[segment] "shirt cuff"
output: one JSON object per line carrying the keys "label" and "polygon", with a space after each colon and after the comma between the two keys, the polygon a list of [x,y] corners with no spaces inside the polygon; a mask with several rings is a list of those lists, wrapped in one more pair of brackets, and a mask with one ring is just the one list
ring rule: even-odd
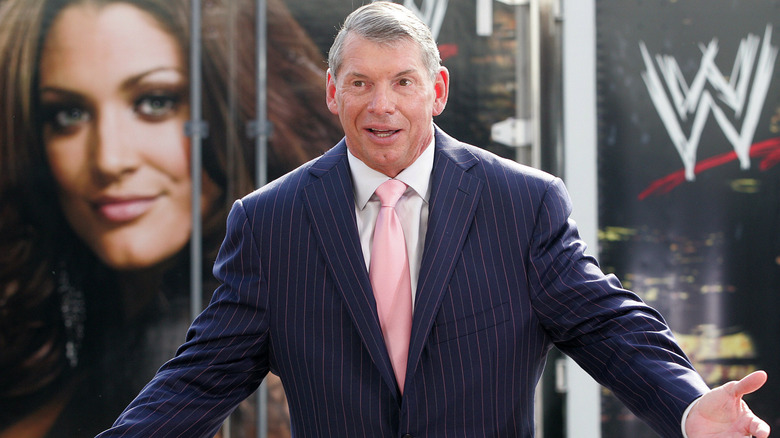
{"label": "shirt cuff", "polygon": [[681,423],[681,429],[683,438],[689,438],[686,432],[686,424],[688,416],[690,412],[696,403],[700,400],[702,396],[700,396],[690,403],[686,410],[684,412],[682,416]]}

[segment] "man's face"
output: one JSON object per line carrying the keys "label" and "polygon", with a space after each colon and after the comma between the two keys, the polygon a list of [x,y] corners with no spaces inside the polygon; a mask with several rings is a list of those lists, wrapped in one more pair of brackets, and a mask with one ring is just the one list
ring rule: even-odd
{"label": "man's face", "polygon": [[423,63],[419,46],[411,40],[404,39],[389,45],[375,43],[356,35],[348,35],[343,49],[344,57],[336,78],[330,70],[327,77],[327,103],[330,111],[339,116],[350,152],[370,167],[391,177],[395,176],[412,163],[431,142],[433,134],[432,118],[442,112],[446,104],[448,93],[449,77],[447,69],[442,66],[433,81]]}

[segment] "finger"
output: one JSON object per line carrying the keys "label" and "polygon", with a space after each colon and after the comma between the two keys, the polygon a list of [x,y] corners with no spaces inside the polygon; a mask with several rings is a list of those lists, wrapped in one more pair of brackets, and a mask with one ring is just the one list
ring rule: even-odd
{"label": "finger", "polygon": [[750,430],[751,436],[758,438],[765,438],[769,437],[770,433],[770,428],[768,424],[761,420],[756,417],[753,421],[751,425]]}
{"label": "finger", "polygon": [[768,377],[765,371],[760,370],[752,373],[737,382],[734,388],[735,395],[739,397],[746,394],[752,393],[762,387],[767,380]]}

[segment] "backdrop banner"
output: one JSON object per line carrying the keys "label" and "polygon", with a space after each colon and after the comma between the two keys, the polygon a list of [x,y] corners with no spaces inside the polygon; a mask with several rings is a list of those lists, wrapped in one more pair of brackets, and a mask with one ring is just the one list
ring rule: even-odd
{"label": "backdrop banner", "polygon": [[[327,52],[340,25],[352,10],[371,0],[266,0],[266,33],[257,39],[257,0],[111,0],[96,2],[77,0],[0,0],[0,437],[70,438],[95,435],[108,427],[185,340],[195,302],[207,304],[217,283],[210,271],[225,233],[226,216],[233,202],[266,181],[255,181],[259,127],[268,126],[265,168],[269,182],[324,153],[344,136],[341,124],[325,103]],[[514,149],[491,138],[492,127],[514,117],[515,6],[465,0],[404,1],[434,29],[444,62],[453,74],[448,108],[436,122],[451,135],[506,156],[514,156]],[[259,426],[271,438],[291,437],[288,407],[280,377],[268,374],[267,422]],[[256,396],[241,403],[220,433],[220,438],[259,437]],[[191,287],[192,193],[201,188],[202,288]],[[192,136],[202,132],[200,182],[190,174]],[[200,4],[200,39],[192,39],[192,5]],[[266,72],[258,71],[258,44],[265,44]],[[488,34],[477,35],[476,16],[489,19]],[[200,59],[194,72],[188,59],[195,43]],[[264,72],[267,79],[266,93],[258,93],[257,82]],[[195,104],[202,110],[202,120],[189,120]],[[258,105],[266,106],[268,120],[258,121]],[[196,71],[202,79],[200,89],[191,93]]]}
{"label": "backdrop banner", "polygon": [[[758,393],[747,397],[752,409],[775,429],[780,428],[780,404],[776,396],[780,387],[780,351],[776,345],[780,326],[780,108],[778,48],[780,44],[780,1],[687,0],[654,2],[635,0],[598,0],[597,5],[597,57],[599,137],[599,196],[600,260],[605,271],[615,273],[627,287],[662,312],[692,362],[712,387],[762,368],[771,374],[768,385]],[[603,437],[656,437],[605,389],[602,399]]]}

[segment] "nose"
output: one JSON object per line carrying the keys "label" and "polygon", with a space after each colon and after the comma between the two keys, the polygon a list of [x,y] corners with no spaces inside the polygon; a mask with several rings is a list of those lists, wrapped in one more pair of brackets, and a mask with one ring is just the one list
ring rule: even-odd
{"label": "nose", "polygon": [[139,166],[140,158],[136,150],[133,146],[133,133],[127,128],[130,123],[126,119],[133,116],[125,113],[120,109],[99,111],[93,126],[90,152],[92,156],[92,169],[96,176],[105,180],[114,180],[134,171]]}
{"label": "nose", "polygon": [[370,103],[369,101],[368,111],[375,114],[392,114],[395,110],[394,96],[389,86],[381,85],[377,85],[373,87]]}

